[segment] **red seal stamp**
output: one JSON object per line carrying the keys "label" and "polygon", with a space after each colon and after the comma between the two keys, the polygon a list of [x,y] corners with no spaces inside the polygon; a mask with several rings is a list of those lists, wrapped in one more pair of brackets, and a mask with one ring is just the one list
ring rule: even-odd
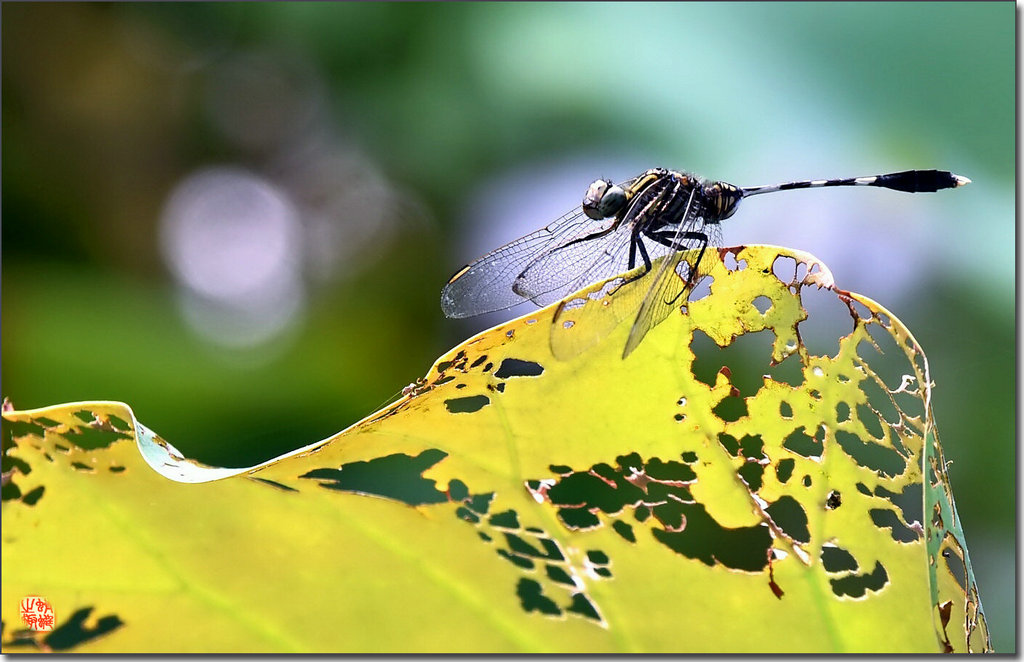
{"label": "red seal stamp", "polygon": [[27,596],[20,602],[20,615],[22,620],[30,630],[44,632],[53,630],[55,618],[53,609],[49,602],[43,598],[38,596]]}

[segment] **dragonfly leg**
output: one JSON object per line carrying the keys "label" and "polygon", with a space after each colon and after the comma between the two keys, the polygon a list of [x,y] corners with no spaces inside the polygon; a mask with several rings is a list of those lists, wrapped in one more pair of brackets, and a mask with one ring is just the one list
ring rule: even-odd
{"label": "dragonfly leg", "polygon": [[639,235],[633,238],[633,244],[638,247],[644,262],[644,271],[642,275],[648,273],[652,268],[652,264],[642,239]]}
{"label": "dragonfly leg", "polygon": [[698,266],[701,262],[706,249],[708,245],[707,237],[705,236],[704,240],[701,246],[700,250],[691,270],[688,278],[687,289],[691,288],[695,284],[698,273]]}
{"label": "dragonfly leg", "polygon": [[632,278],[625,280],[626,283],[635,281],[647,274],[652,268],[652,263],[641,237],[635,233],[631,238],[628,266],[628,270],[632,270],[635,266],[637,249],[639,249],[640,254],[644,262],[644,270]]}

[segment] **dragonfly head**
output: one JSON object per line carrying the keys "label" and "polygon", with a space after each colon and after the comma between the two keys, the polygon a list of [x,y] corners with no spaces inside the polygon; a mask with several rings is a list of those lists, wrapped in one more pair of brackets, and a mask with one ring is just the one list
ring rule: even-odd
{"label": "dragonfly head", "polygon": [[607,180],[596,180],[588,188],[583,200],[582,207],[587,216],[595,220],[601,220],[615,215],[625,207],[627,200],[626,192],[620,187]]}
{"label": "dragonfly head", "polygon": [[739,188],[724,182],[714,182],[705,186],[705,193],[710,209],[710,214],[718,221],[730,218],[735,212],[738,204],[744,194]]}

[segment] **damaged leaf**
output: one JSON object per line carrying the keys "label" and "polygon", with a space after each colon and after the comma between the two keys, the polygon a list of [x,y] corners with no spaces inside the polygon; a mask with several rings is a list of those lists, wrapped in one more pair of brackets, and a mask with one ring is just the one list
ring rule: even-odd
{"label": "damaged leaf", "polygon": [[[911,334],[886,310],[868,298],[834,289],[829,271],[809,254],[753,245],[705,255],[710,275],[680,314],[669,315],[625,361],[621,357],[630,324],[613,324],[606,302],[628,292],[595,286],[575,295],[570,324],[552,336],[553,306],[484,332],[447,353],[397,402],[337,435],[255,467],[228,469],[199,465],[143,426],[124,403],[96,402],[3,413],[3,652],[62,649],[77,652],[649,652],[961,652],[989,650],[988,634],[932,418],[927,361]],[[808,319],[801,297],[824,296],[846,321],[835,351],[814,354],[803,340]],[[49,635],[24,629],[17,606],[24,595],[43,596],[53,605],[57,628]],[[557,349],[575,331],[588,339],[597,328],[603,339],[574,357]],[[757,350],[733,355],[750,338]]]}

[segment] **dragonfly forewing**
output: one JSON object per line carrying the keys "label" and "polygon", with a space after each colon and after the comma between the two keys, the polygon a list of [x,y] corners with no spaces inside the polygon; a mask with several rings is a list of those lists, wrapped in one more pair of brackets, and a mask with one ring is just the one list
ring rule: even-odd
{"label": "dragonfly forewing", "polygon": [[558,308],[550,328],[549,342],[552,353],[558,360],[568,360],[582,353],[611,334],[614,329],[627,320],[632,321],[647,290],[648,280],[642,277],[646,267],[642,266],[630,272],[608,280],[598,289],[588,294],[567,298]]}
{"label": "dragonfly forewing", "polygon": [[588,218],[581,209],[577,208],[545,227],[499,248],[471,263],[451,278],[442,291],[441,302],[442,310],[447,317],[462,318],[505,309],[544,293],[540,291],[522,293],[511,286],[530,264],[553,250],[615,222],[614,218],[600,224]]}
{"label": "dragonfly forewing", "polygon": [[513,285],[513,289],[541,305],[552,303],[594,282],[617,275],[627,269],[627,249],[630,239],[630,230],[623,224],[619,224],[599,236],[582,241],[569,243],[546,252],[529,264]]}

